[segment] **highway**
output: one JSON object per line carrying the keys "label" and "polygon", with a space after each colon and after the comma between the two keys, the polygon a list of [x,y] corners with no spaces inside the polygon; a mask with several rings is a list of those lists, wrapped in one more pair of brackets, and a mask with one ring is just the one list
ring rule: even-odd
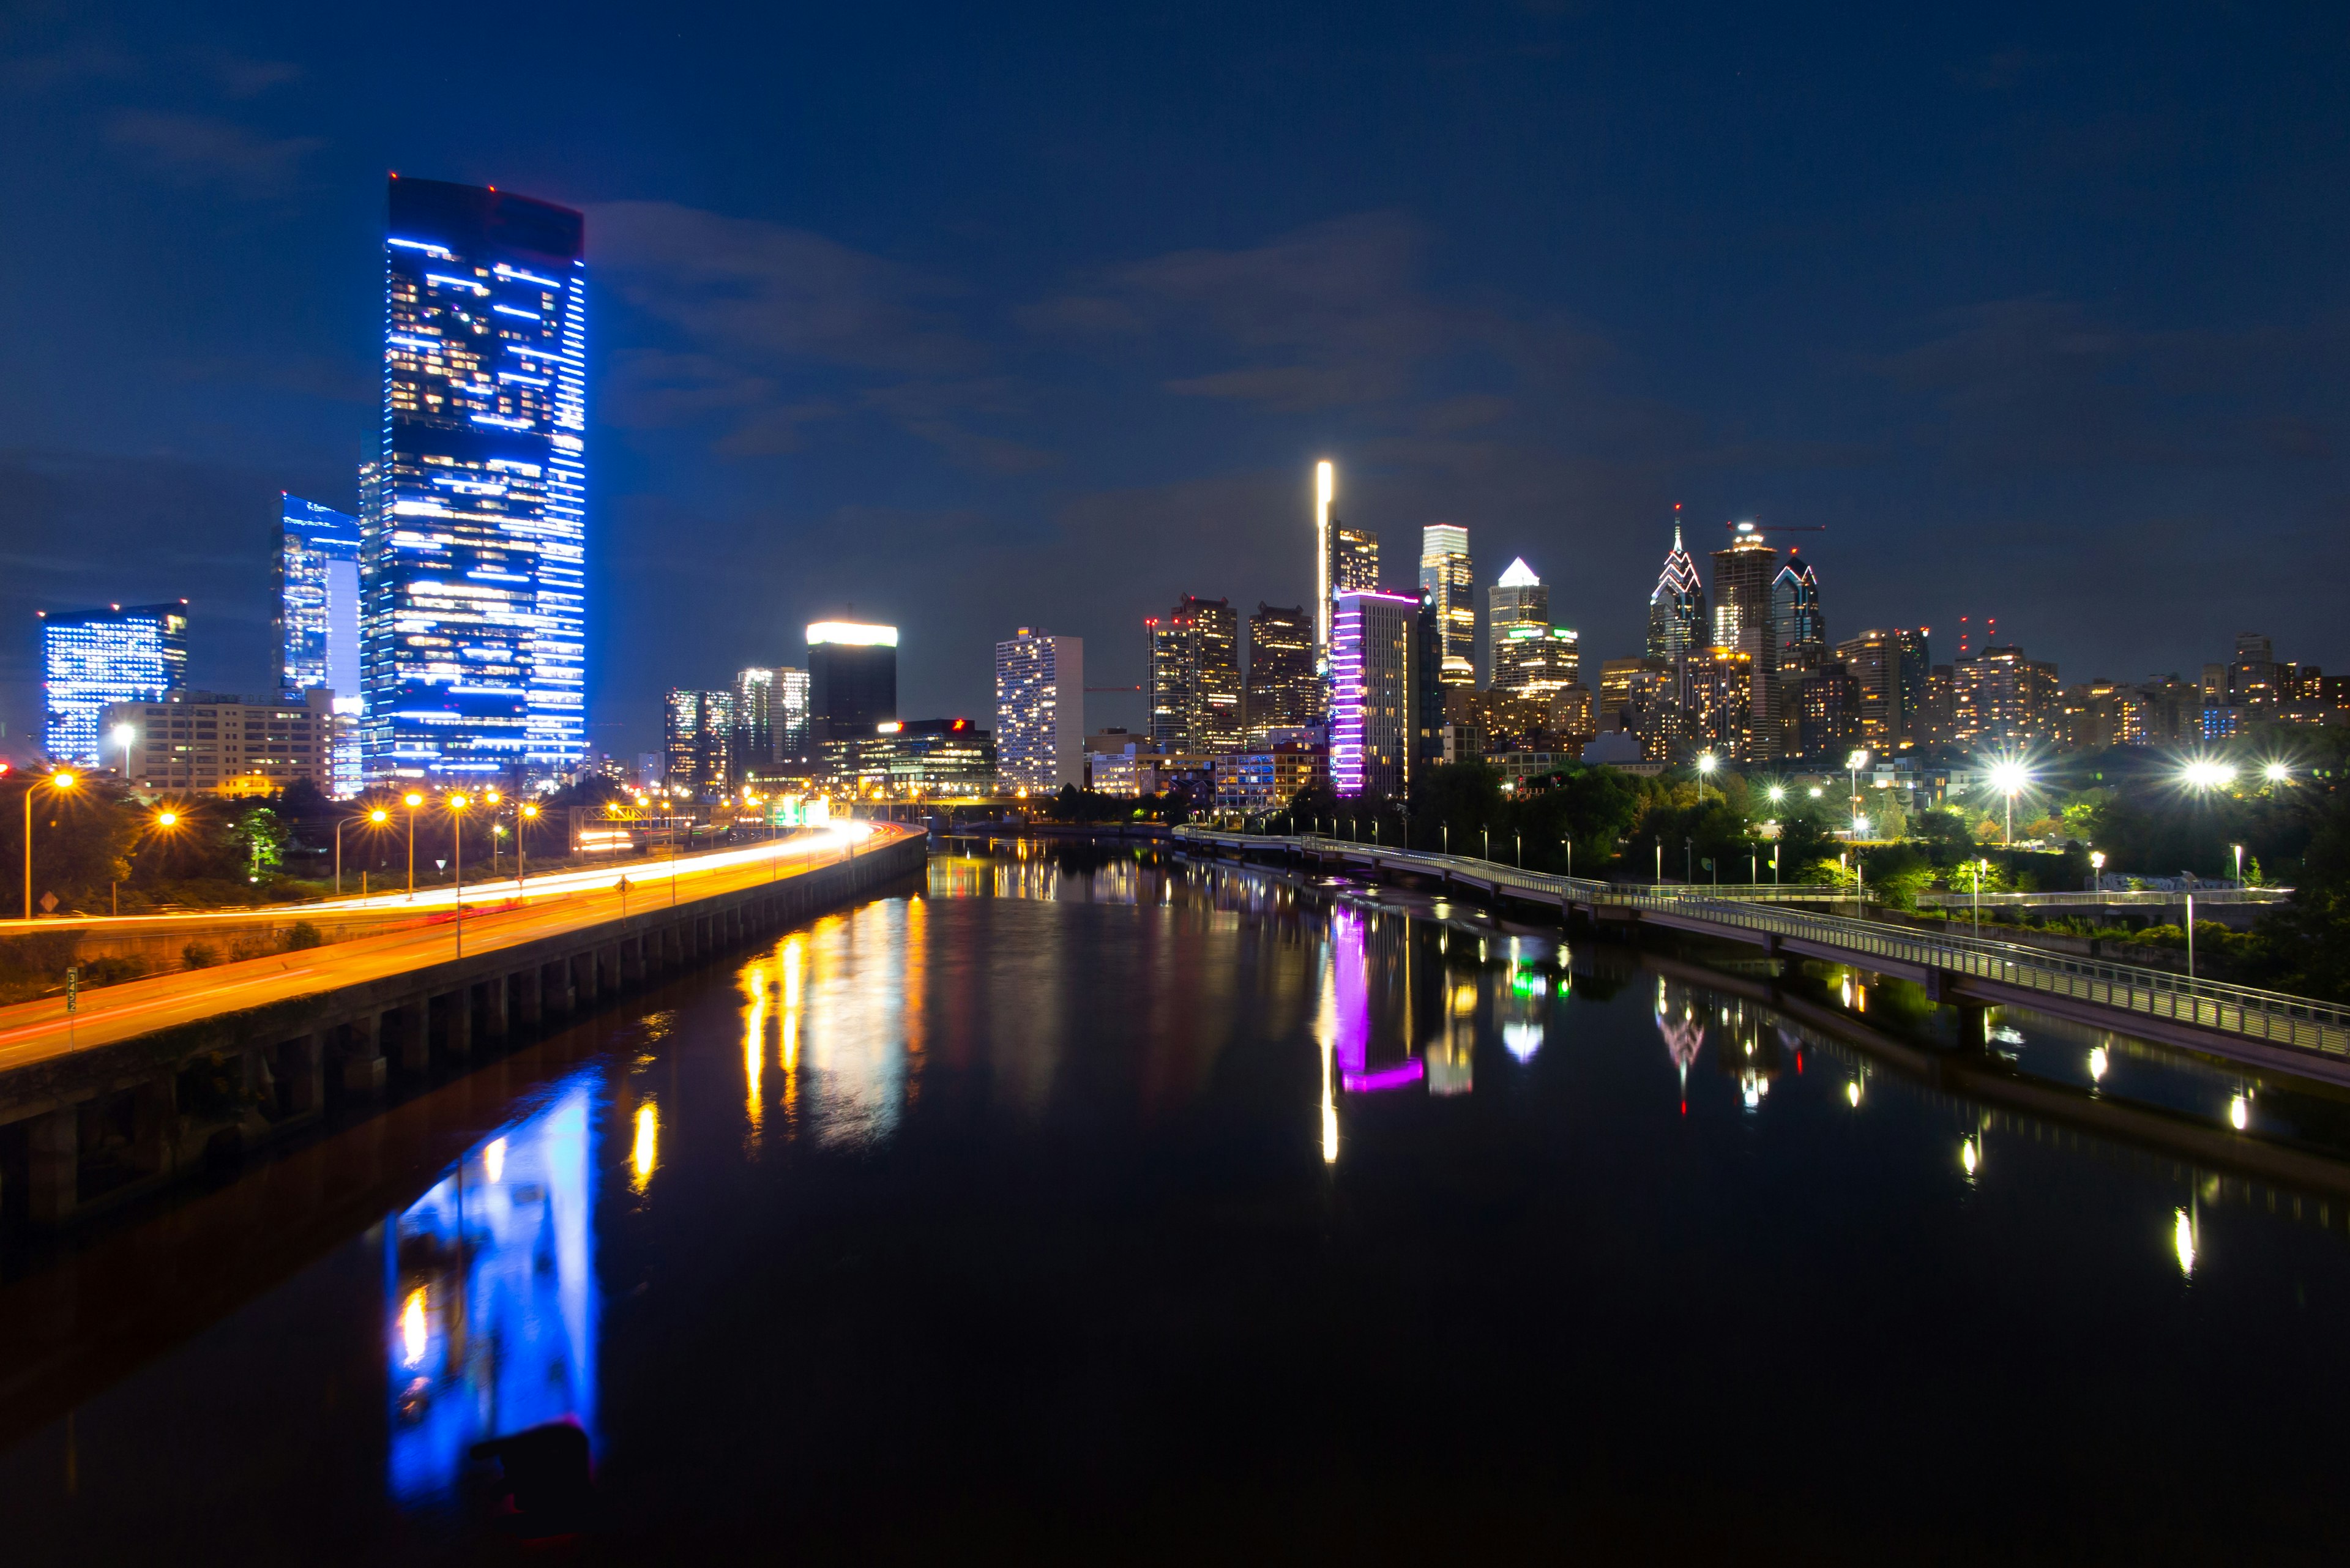
{"label": "highway", "polygon": [[78,1009],[68,1015],[63,997],[52,997],[0,1008],[0,1072],[229,1012],[327,992],[596,925],[637,911],[734,891],[847,859],[867,841],[883,842],[918,835],[921,829],[858,823],[838,825],[830,832],[654,863],[563,872],[518,886],[512,878],[466,887],[461,918],[454,887],[419,890],[412,905],[404,893],[304,906],[304,909],[385,909],[438,910],[432,923],[324,946],[129,981],[81,993]]}

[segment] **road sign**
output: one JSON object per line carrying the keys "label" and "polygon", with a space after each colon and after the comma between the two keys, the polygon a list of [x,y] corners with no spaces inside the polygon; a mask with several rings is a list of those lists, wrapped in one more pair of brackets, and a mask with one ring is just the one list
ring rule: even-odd
{"label": "road sign", "polygon": [[70,1014],[78,1010],[79,970],[78,965],[67,970],[66,1011]]}
{"label": "road sign", "polygon": [[58,904],[58,900],[54,892],[45,892],[38,903],[43,913],[53,913]]}

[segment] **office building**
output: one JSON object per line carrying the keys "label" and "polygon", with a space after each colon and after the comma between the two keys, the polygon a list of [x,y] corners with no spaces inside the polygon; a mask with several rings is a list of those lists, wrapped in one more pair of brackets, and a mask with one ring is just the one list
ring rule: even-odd
{"label": "office building", "polygon": [[1783,737],[1775,694],[1779,641],[1773,620],[1773,583],[1780,571],[1780,556],[1753,523],[1736,524],[1730,545],[1711,554],[1713,566],[1712,617],[1714,647],[1733,649],[1747,655],[1753,686],[1748,701],[1753,737],[1743,759],[1777,755]]}
{"label": "office building", "polygon": [[697,797],[718,794],[727,789],[734,763],[732,750],[734,729],[734,701],[733,692],[672,689],[666,694],[663,783]]}
{"label": "office building", "polygon": [[381,449],[362,474],[360,567],[364,763],[369,779],[459,781],[570,773],[585,756],[586,292],[583,220],[578,213],[493,189],[395,177],[390,185]]}
{"label": "office building", "polygon": [[1332,507],[1335,500],[1335,465],[1326,459],[1315,465],[1315,654],[1317,677],[1326,676],[1335,581],[1333,567]]}
{"label": "office building", "polygon": [[1251,744],[1260,744],[1271,730],[1316,724],[1322,718],[1321,684],[1315,671],[1314,621],[1305,607],[1274,607],[1262,602],[1248,622],[1249,641],[1244,698],[1245,727]]}
{"label": "office building", "polygon": [[1474,684],[1448,684],[1444,679],[1446,622],[1432,594],[1423,589],[1415,618],[1412,649],[1414,711],[1412,719],[1415,778],[1423,768],[1443,763],[1446,731],[1446,702],[1449,693],[1475,691]]}
{"label": "office building", "polygon": [[101,743],[110,744],[101,729],[103,711],[113,702],[157,702],[186,688],[186,600],[172,603],[56,614],[41,612],[42,669],[45,715],[43,745],[52,761],[88,765],[102,763]]}
{"label": "office building", "polygon": [[1602,732],[1623,728],[1622,716],[1627,705],[1635,675],[1644,672],[1662,673],[1670,670],[1670,660],[1652,656],[1645,656],[1603,660],[1597,694],[1597,722]]}
{"label": "office building", "polygon": [[990,732],[963,718],[884,722],[864,735],[833,738],[823,742],[822,750],[827,779],[862,797],[877,799],[968,799],[992,797],[1000,790],[997,745]]}
{"label": "office building", "polygon": [[830,621],[807,625],[808,743],[813,750],[826,741],[873,734],[876,725],[897,719],[897,627]]}
{"label": "office building", "polygon": [[1431,605],[1438,628],[1440,680],[1446,685],[1471,686],[1476,685],[1476,619],[1472,570],[1467,528],[1453,524],[1433,524],[1424,527],[1419,582],[1423,597]]}
{"label": "office building", "polygon": [[1083,786],[1086,775],[1083,646],[1079,639],[1024,627],[995,646],[996,771],[1003,788],[1038,794],[1056,793],[1063,785]]}
{"label": "office building", "polygon": [[200,691],[176,691],[162,701],[109,703],[100,719],[110,763],[124,766],[127,750],[111,738],[122,730],[130,732],[126,776],[133,788],[151,793],[213,793],[235,796],[267,795],[301,782],[332,794],[335,732],[338,722],[328,688],[314,687],[294,701],[255,700]]}
{"label": "office building", "polygon": [[1927,628],[1870,629],[1835,647],[1835,659],[1845,664],[1858,691],[1858,743],[1882,754],[1928,742],[1932,727],[1929,720],[1932,668],[1929,661]]}
{"label": "office building", "polygon": [[1488,590],[1486,669],[1489,686],[1501,684],[1503,658],[1499,645],[1510,636],[1513,628],[1522,626],[1540,627],[1546,633],[1550,626],[1547,587],[1522,558],[1513,559],[1492,587]]}
{"label": "office building", "polygon": [[1146,620],[1149,647],[1148,694],[1150,701],[1150,738],[1163,754],[1208,755],[1240,751],[1244,736],[1236,614],[1226,600],[1187,596],[1165,617]]}
{"label": "office building", "polygon": [[1355,590],[1338,594],[1334,613],[1331,662],[1332,706],[1330,753],[1333,787],[1340,796],[1404,794],[1409,789],[1418,746],[1415,642],[1420,605],[1419,597]]}
{"label": "office building", "polygon": [[359,589],[360,528],[355,516],[281,493],[280,520],[276,530],[274,640],[278,651],[278,691],[286,701],[300,701],[306,691],[323,687],[351,699],[360,696]]}
{"label": "office building", "polygon": [[1523,621],[1504,628],[1495,639],[1492,654],[1491,690],[1537,699],[1546,704],[1557,692],[1580,682],[1578,634],[1572,629],[1533,621]]}
{"label": "office building", "polygon": [[1717,646],[1679,662],[1681,743],[1689,754],[1711,753],[1728,762],[1744,763],[1762,760],[1762,746],[1753,709],[1755,656],[1743,649]]}
{"label": "office building", "polygon": [[1846,661],[1832,659],[1796,676],[1789,704],[1794,714],[1796,732],[1791,754],[1822,764],[1838,764],[1864,740],[1861,689]]}
{"label": "office building", "polygon": [[1773,636],[1776,645],[1773,673],[1778,708],[1782,750],[1787,755],[1803,755],[1799,691],[1805,675],[1825,664],[1833,655],[1826,639],[1816,575],[1810,562],[1801,560],[1797,549],[1790,548],[1786,563],[1777,571],[1771,587]]}
{"label": "office building", "polygon": [[775,761],[784,764],[804,763],[813,759],[810,737],[810,692],[808,670],[783,666],[777,669],[772,717],[775,731]]}
{"label": "office building", "polygon": [[2057,668],[2053,662],[2030,660],[2020,647],[1998,646],[1961,654],[1953,665],[1954,739],[1963,745],[2013,749],[2054,739],[2061,721]]}
{"label": "office building", "polygon": [[1705,594],[1694,559],[1684,546],[1680,527],[1676,523],[1672,545],[1649,600],[1646,653],[1671,662],[1705,649],[1711,633]]}

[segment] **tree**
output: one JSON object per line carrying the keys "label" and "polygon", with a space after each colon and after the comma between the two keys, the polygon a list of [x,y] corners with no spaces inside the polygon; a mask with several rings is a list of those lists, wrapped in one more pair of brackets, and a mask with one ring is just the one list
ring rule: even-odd
{"label": "tree", "polygon": [[2317,998],[2338,1001],[2350,997],[2350,790],[2338,785],[2323,791],[2303,810],[2313,826],[2290,903],[2261,920],[2258,933],[2265,939],[2255,960],[2261,982]]}
{"label": "tree", "polygon": [[257,883],[276,873],[292,841],[292,833],[286,823],[272,807],[255,805],[243,812],[229,829],[231,838],[244,852],[247,880]]}
{"label": "tree", "polygon": [[64,909],[104,909],[110,885],[130,876],[129,855],[139,836],[139,815],[118,783],[100,777],[82,777],[72,790],[57,791],[27,778],[11,780],[0,801],[0,906],[14,915],[24,887],[24,814],[26,788],[33,787],[32,812],[35,908],[45,893],[54,893]]}

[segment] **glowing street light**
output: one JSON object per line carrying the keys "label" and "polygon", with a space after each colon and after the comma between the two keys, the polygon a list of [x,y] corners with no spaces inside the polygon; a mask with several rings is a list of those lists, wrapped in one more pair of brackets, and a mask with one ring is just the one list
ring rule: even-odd
{"label": "glowing street light", "polygon": [[414,835],[416,812],[423,805],[424,797],[420,792],[410,791],[402,798],[409,814],[407,835],[408,880],[408,898],[412,902],[414,892]]}
{"label": "glowing street light", "polygon": [[389,821],[389,811],[377,806],[359,816],[348,817],[338,823],[335,835],[335,857],[334,888],[336,896],[339,897],[342,890],[342,834],[353,822],[365,822],[372,828],[379,829]]}
{"label": "glowing street light", "polygon": [[131,724],[125,722],[117,725],[111,732],[111,738],[115,745],[121,749],[124,754],[123,777],[126,784],[130,782],[130,753],[137,738],[137,731]]}
{"label": "glowing street light", "polygon": [[2092,851],[2089,857],[2093,870],[2091,888],[2093,891],[2101,888],[2103,868],[2106,862],[2107,857],[2103,851]]}
{"label": "glowing street light", "polygon": [[1856,844],[1862,830],[1861,798],[1857,784],[1857,773],[1870,763],[1871,753],[1864,748],[1851,751],[1847,758],[1847,767],[1850,777],[1851,792],[1850,809],[1851,826],[1847,838]]}
{"label": "glowing street light", "polygon": [[1700,780],[1700,805],[1703,805],[1705,783],[1719,765],[1719,760],[1714,753],[1709,752],[1700,755],[1696,761]]}
{"label": "glowing street light", "polygon": [[455,876],[454,949],[456,957],[463,957],[463,885],[462,829],[463,815],[472,803],[467,795],[460,791],[447,796],[447,804],[452,817],[453,857]]}
{"label": "glowing street light", "polygon": [[46,784],[54,794],[65,794],[73,790],[78,783],[78,776],[68,770],[48,774],[46,779],[36,778],[27,780],[25,797],[24,847],[25,883],[24,888],[25,919],[29,923],[34,918],[32,853],[32,807],[35,790]]}
{"label": "glowing street light", "polygon": [[1991,789],[2003,797],[2005,815],[2003,840],[2005,846],[2012,847],[2012,814],[2014,799],[2033,783],[2033,774],[2020,759],[2009,755],[1993,759],[1984,774]]}
{"label": "glowing street light", "polygon": [[522,805],[518,810],[516,830],[517,857],[517,883],[518,888],[526,878],[525,825],[536,821],[540,815],[540,808],[535,802]]}
{"label": "glowing street light", "polygon": [[2237,773],[2232,765],[2211,759],[2194,759],[2184,765],[2179,775],[2182,783],[2199,793],[2226,787],[2232,784]]}
{"label": "glowing street light", "polygon": [[2288,763],[2282,761],[2272,761],[2263,765],[2262,777],[2272,784],[2289,783],[2293,773]]}

